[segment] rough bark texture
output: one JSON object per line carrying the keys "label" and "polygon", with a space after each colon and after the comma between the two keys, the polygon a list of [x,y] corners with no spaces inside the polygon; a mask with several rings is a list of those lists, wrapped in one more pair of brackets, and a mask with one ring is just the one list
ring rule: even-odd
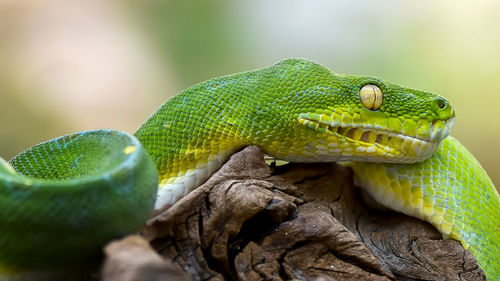
{"label": "rough bark texture", "polygon": [[[151,219],[142,233],[144,240],[136,236],[111,244],[106,248],[107,260],[102,271],[102,280],[287,280],[295,279],[302,280],[485,280],[484,274],[469,251],[464,250],[457,241],[441,239],[441,235],[431,226],[421,221],[397,213],[369,208],[354,185],[351,170],[334,164],[311,164],[289,165],[273,168],[267,166],[258,147],[249,147],[236,154],[204,184],[163,213]],[[145,241],[150,241],[151,249]]]}

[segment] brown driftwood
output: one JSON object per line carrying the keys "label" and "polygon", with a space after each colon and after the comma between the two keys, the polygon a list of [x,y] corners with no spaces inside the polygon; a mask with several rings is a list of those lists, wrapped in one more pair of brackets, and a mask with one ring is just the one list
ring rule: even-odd
{"label": "brown driftwood", "polygon": [[148,242],[139,236],[129,236],[119,241],[110,243],[106,248],[105,252],[108,257],[104,265],[102,275],[102,280],[117,281],[141,281],[145,280],[152,281],[160,280],[179,281],[189,280],[188,275],[172,262],[161,258],[150,246]]}
{"label": "brown driftwood", "polygon": [[[168,210],[150,220],[141,235],[151,244],[152,250],[142,238],[134,237],[109,245],[106,250],[107,260],[103,268],[102,280],[161,280],[200,280],[454,280],[485,280],[484,274],[469,251],[464,250],[457,241],[441,239],[441,235],[431,226],[426,223],[394,212],[375,210],[368,207],[361,198],[359,190],[354,187],[351,170],[334,164],[313,164],[287,165],[272,169],[265,164],[262,153],[257,147],[249,147],[235,155],[215,174],[204,184],[178,202]],[[177,264],[189,277],[184,276],[171,262]]]}

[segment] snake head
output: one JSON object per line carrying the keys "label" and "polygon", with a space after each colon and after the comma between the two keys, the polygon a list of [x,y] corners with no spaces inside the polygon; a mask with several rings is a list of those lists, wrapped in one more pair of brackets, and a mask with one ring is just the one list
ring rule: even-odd
{"label": "snake head", "polygon": [[269,153],[289,161],[315,162],[322,161],[340,161],[363,160],[377,162],[412,163],[422,161],[428,158],[435,152],[441,141],[449,135],[455,116],[455,110],[447,100],[438,95],[423,91],[407,88],[376,78],[336,74],[321,65],[301,60],[290,60],[281,62],[281,67],[287,68],[287,72],[294,80],[293,85],[286,88],[287,93],[277,93],[281,98],[280,104],[286,104],[283,114],[290,116],[290,126],[294,128],[287,130],[287,135],[276,150]]}

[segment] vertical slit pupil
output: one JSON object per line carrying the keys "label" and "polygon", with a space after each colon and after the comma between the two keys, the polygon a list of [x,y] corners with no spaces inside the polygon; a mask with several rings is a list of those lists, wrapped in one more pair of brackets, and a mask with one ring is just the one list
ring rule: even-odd
{"label": "vertical slit pupil", "polygon": [[371,88],[373,92],[373,102],[371,106],[371,109],[374,109],[377,101],[377,94],[376,89],[374,85],[371,85]]}

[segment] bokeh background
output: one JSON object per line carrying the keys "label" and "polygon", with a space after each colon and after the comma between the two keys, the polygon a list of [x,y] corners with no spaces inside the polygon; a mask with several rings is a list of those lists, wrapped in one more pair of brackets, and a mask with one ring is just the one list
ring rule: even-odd
{"label": "bokeh background", "polygon": [[477,157],[491,176],[496,186],[500,187],[500,95],[500,0],[463,1],[449,0],[421,0],[417,1],[387,0],[256,0],[250,1],[134,0],[34,0],[28,1],[0,0],[0,156],[8,159],[24,149],[42,141],[67,133],[96,128],[114,128],[132,132],[169,97],[194,83],[217,76],[267,66],[287,57],[302,57],[317,61],[337,72],[376,76],[404,85],[438,93],[448,98],[457,110],[456,124],[452,134],[463,142]]}

